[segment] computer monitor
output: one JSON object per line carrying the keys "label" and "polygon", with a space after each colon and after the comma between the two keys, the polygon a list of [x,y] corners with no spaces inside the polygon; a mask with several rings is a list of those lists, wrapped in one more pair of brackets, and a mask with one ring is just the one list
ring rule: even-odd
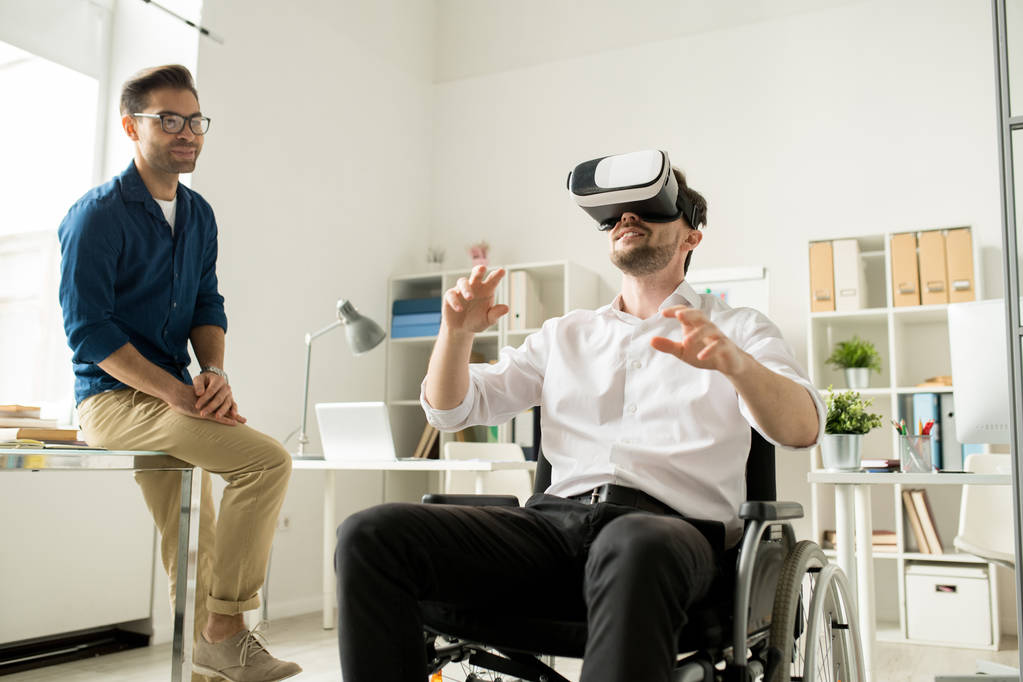
{"label": "computer monitor", "polygon": [[965,303],[950,304],[948,308],[948,324],[957,439],[962,443],[1010,444],[1009,376],[1006,341],[1005,302],[1001,298]]}

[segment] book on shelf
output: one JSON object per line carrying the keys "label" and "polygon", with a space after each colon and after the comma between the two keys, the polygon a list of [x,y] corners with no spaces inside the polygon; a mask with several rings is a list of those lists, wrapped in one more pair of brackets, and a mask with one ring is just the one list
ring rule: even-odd
{"label": "book on shelf", "polygon": [[10,417],[0,416],[0,428],[57,428],[57,419],[45,419],[26,417]]}
{"label": "book on shelf", "polygon": [[39,419],[42,408],[35,406],[28,406],[13,404],[15,405],[0,405],[0,418],[24,418]]}
{"label": "book on shelf", "polygon": [[394,300],[392,304],[392,315],[403,315],[423,313],[439,313],[442,309],[442,301],[441,297],[430,297],[426,298],[420,298],[402,299]]}
{"label": "book on shelf", "polygon": [[0,428],[0,440],[8,441],[21,440],[75,444],[80,443],[84,444],[77,429],[21,427],[22,428]]}
{"label": "book on shelf", "polygon": [[413,452],[412,457],[417,458],[422,458],[428,443],[432,435],[436,432],[436,428],[428,423],[426,423],[422,432],[421,436],[415,449]]}
{"label": "book on shelf", "polygon": [[936,554],[943,554],[943,547],[937,532],[936,526],[927,495],[926,490],[921,489],[911,490],[913,502],[919,518],[923,533],[927,540],[927,544],[929,548],[929,553]]}
{"label": "book on shelf", "polygon": [[912,490],[904,489],[902,492],[902,497],[905,510],[908,521],[919,552],[925,554],[932,553],[930,549],[923,531],[919,516],[912,495]]}
{"label": "book on shelf", "polygon": [[868,472],[891,472],[900,470],[900,461],[897,459],[861,459],[861,468]]}

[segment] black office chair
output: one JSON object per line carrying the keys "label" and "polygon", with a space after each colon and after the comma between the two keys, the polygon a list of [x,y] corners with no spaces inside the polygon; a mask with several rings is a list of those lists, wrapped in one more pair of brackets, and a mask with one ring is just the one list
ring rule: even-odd
{"label": "black office chair", "polygon": [[[736,550],[735,573],[721,577],[704,601],[690,610],[689,621],[681,632],[674,682],[746,682],[762,678],[770,682],[797,680],[858,682],[864,679],[861,649],[846,577],[836,565],[830,565],[818,545],[808,541],[797,542],[788,520],[803,517],[801,504],[776,501],[774,447],[753,430],[746,471],[747,499],[738,515],[746,522],[743,537]],[[487,679],[478,675],[480,669],[533,682],[569,682],[548,664],[555,656],[582,658],[588,631],[585,621],[553,620],[434,602],[422,602],[429,661],[427,675],[437,672],[450,662],[465,662],[470,669],[466,682]],[[423,503],[518,506],[515,496],[430,494],[423,497]],[[542,493],[550,484],[551,465],[539,454],[534,490]]]}

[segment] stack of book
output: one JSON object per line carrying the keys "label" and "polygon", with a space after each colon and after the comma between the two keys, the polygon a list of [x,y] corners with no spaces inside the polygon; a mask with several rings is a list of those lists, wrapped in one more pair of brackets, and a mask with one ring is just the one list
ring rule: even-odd
{"label": "stack of book", "polygon": [[[872,533],[872,547],[874,552],[889,553],[893,553],[897,551],[897,545],[895,532],[888,530],[874,530]],[[825,549],[838,549],[837,535],[835,530],[825,530],[822,534],[821,548]]]}
{"label": "stack of book", "polygon": [[432,298],[402,299],[393,301],[392,308],[391,333],[392,338],[405,338],[429,336],[434,336],[438,334],[441,320],[441,297]]}
{"label": "stack of book", "polygon": [[922,489],[904,489],[902,493],[903,501],[910,528],[920,553],[929,554],[943,554],[943,547],[937,532],[936,527],[926,491]]}
{"label": "stack of book", "polygon": [[29,442],[55,443],[73,445],[86,445],[80,440],[78,431],[74,429],[57,428],[57,420],[40,418],[40,407],[16,405],[0,405],[0,442],[8,443]]}
{"label": "stack of book", "polygon": [[882,473],[900,471],[900,461],[897,459],[863,459],[861,462],[861,467],[864,471]]}

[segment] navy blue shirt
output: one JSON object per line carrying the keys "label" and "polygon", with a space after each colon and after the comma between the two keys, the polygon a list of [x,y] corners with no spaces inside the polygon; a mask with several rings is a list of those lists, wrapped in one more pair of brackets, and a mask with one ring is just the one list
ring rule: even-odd
{"label": "navy blue shirt", "polygon": [[68,342],[73,352],[76,404],[96,393],[127,387],[103,371],[97,364],[125,344],[130,342],[144,357],[190,385],[188,342],[191,329],[204,325],[228,326],[222,298],[218,291],[216,273],[217,229],[212,208],[199,194],[179,183],[174,232],[143,182],[133,162],[121,175],[87,193],[72,206],[58,229],[62,255],[59,295]]}

